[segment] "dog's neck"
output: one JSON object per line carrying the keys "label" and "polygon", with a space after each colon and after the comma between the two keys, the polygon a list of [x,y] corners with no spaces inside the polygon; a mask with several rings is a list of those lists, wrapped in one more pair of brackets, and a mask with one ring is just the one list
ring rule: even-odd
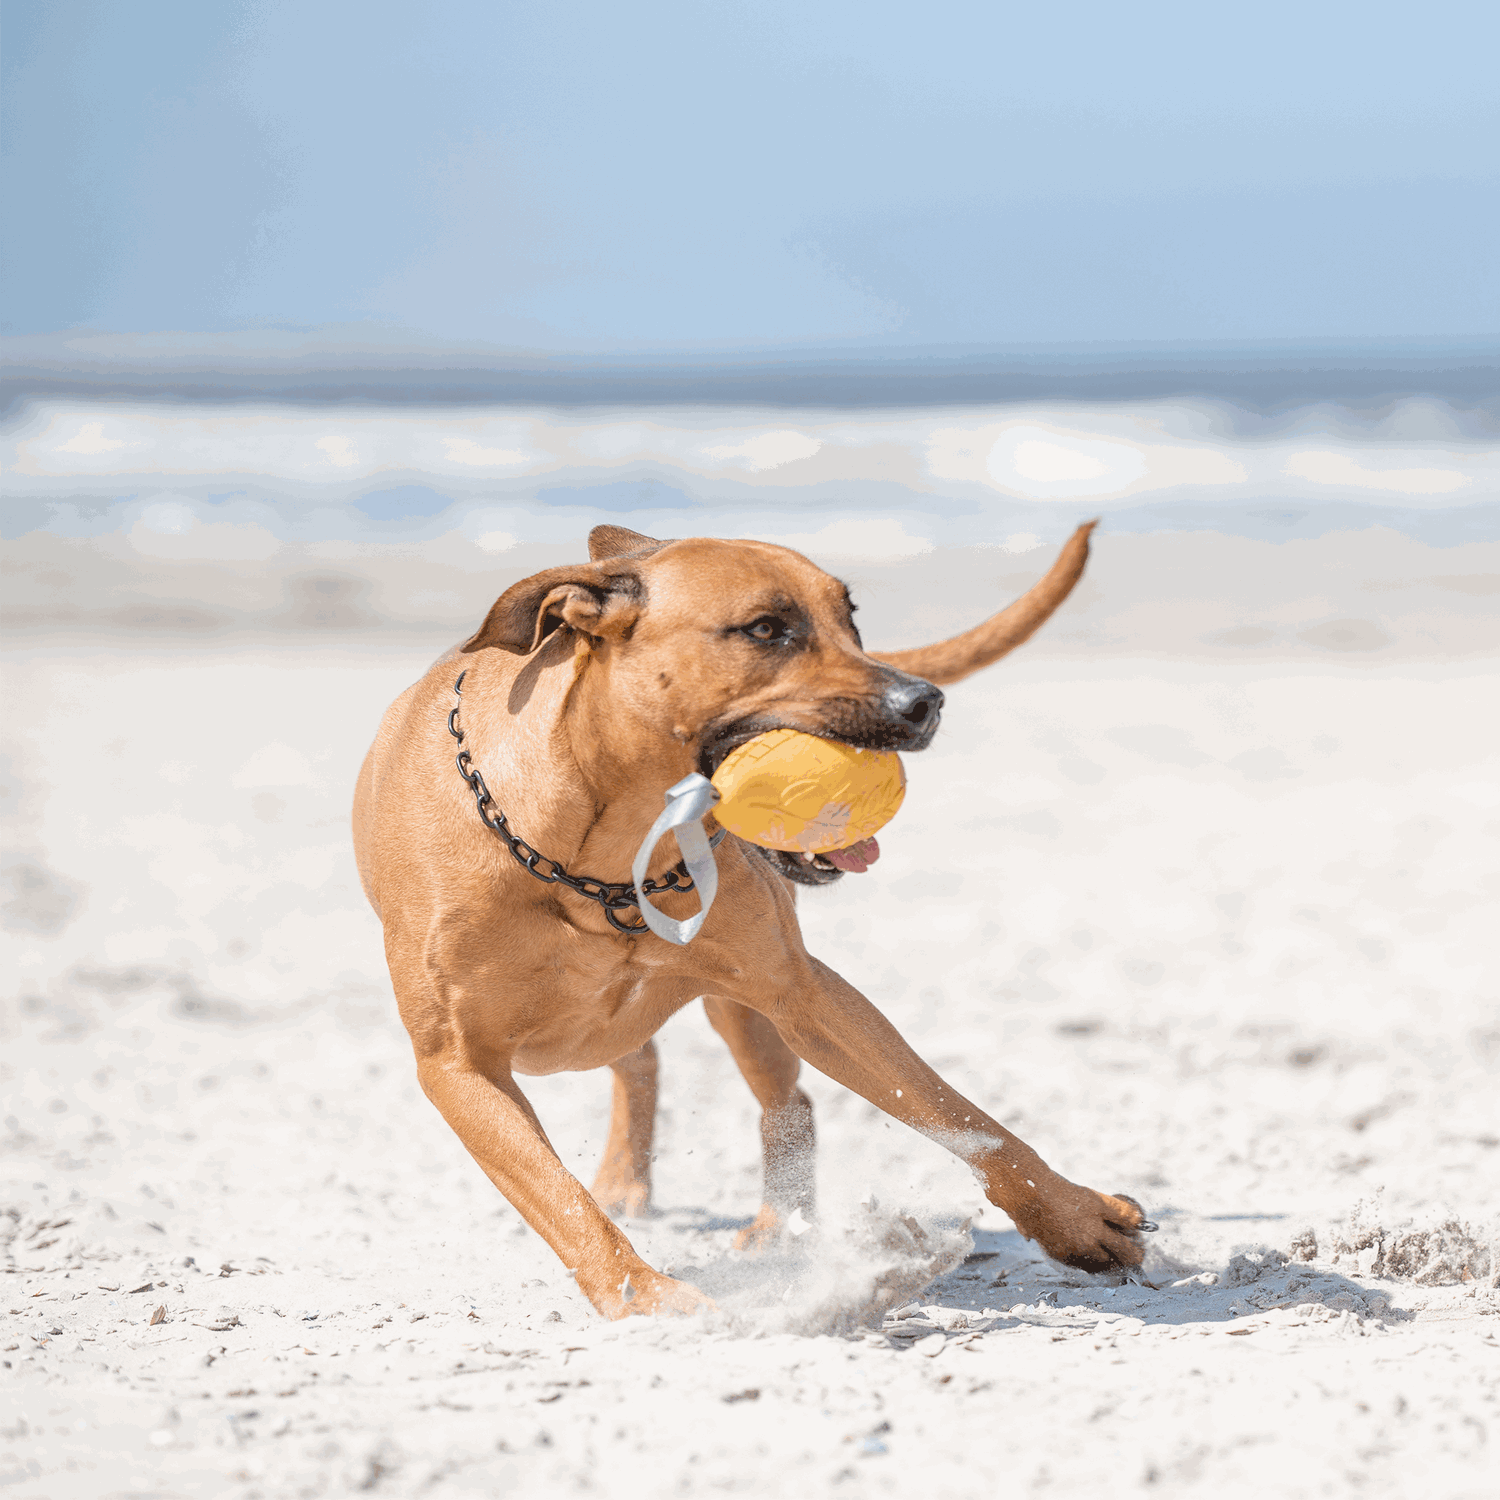
{"label": "dog's neck", "polygon": [[[516,833],[549,858],[602,880],[627,880],[638,844],[662,809],[666,789],[695,767],[691,746],[665,738],[631,715],[608,685],[608,661],[583,638],[563,628],[520,664],[495,652],[484,652],[477,664],[477,693],[466,683],[461,718],[475,759]],[[650,866],[653,876],[671,867],[680,855],[669,837]]]}
{"label": "dog's neck", "polygon": [[[573,658],[574,673],[571,688],[561,708],[559,724],[565,728],[572,760],[599,810],[597,833],[614,852],[616,843],[627,867],[641,839],[664,807],[666,790],[695,768],[695,756],[690,744],[672,739],[631,711],[630,698],[610,684],[607,650],[600,654],[581,642]],[[676,862],[677,854],[669,839],[651,869],[654,874]]]}

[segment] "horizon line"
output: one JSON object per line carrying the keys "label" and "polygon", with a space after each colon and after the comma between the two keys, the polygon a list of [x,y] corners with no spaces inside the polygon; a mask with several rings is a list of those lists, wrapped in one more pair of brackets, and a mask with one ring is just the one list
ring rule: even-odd
{"label": "horizon line", "polygon": [[0,415],[49,399],[288,404],[617,406],[686,405],[849,408],[1008,404],[1042,400],[1086,401],[1225,400],[1253,409],[1274,410],[1325,401],[1366,405],[1425,395],[1467,406],[1492,405],[1500,396],[1500,338],[1489,335],[1432,338],[1259,340],[1009,346],[897,346],[841,345],[578,351],[511,350],[475,343],[413,339],[410,330],[387,330],[389,341],[372,340],[373,328],[268,329],[222,334],[113,334],[94,331],[0,337]]}

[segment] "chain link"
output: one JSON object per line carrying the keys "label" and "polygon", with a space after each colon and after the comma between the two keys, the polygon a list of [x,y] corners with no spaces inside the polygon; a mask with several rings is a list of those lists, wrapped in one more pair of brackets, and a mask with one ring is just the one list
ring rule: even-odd
{"label": "chain link", "polygon": [[[600,905],[611,925],[619,932],[632,935],[649,931],[644,921],[625,922],[615,913],[639,907],[635,886],[628,882],[609,882],[569,873],[561,864],[541,854],[511,830],[506,815],[495,804],[482,775],[466,749],[460,748],[455,765],[473,793],[480,819],[503,840],[515,859],[535,878],[547,884],[561,884],[577,894]],[[694,882],[681,862],[659,879],[648,879],[640,889],[643,895],[694,891]],[[456,723],[461,703],[461,685],[468,671],[463,671],[453,686],[458,700],[448,716],[448,731],[462,748],[465,735]],[[726,834],[721,828],[709,842],[715,848]],[[545,872],[539,865],[549,866]]]}

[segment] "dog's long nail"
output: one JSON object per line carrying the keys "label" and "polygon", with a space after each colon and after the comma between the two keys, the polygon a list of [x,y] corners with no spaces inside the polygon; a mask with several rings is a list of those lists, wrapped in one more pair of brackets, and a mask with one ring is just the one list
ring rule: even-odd
{"label": "dog's long nail", "polygon": [[1125,1193],[1117,1193],[1112,1196],[1128,1204],[1143,1215],[1141,1221],[1134,1228],[1141,1232],[1156,1232],[1158,1228],[1157,1224],[1144,1218],[1144,1213],[1142,1206],[1134,1197]]}

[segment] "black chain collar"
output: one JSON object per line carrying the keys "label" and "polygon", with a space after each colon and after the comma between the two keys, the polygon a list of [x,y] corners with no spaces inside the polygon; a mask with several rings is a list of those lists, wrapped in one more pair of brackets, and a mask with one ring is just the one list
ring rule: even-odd
{"label": "black chain collar", "polygon": [[[544,883],[557,883],[600,905],[615,931],[632,935],[649,932],[644,921],[624,922],[616,913],[637,908],[639,904],[635,886],[629,882],[606,882],[589,877],[570,874],[561,864],[542,855],[510,830],[506,815],[496,806],[480,771],[473,765],[469,751],[461,748],[456,758],[456,766],[472,791],[481,820],[504,841],[514,858],[533,876]],[[658,880],[649,878],[641,888],[641,895],[694,891],[695,885],[681,861]],[[461,701],[461,685],[468,670],[463,671],[453,686],[458,700],[448,717],[448,731],[462,747],[465,735],[456,725]],[[721,827],[709,841],[716,848],[726,835]]]}

